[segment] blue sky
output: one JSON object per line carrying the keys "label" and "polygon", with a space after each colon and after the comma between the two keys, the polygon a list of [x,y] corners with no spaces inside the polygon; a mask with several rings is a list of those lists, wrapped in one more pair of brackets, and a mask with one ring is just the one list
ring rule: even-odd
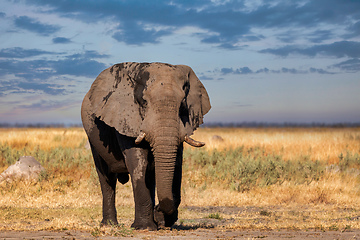
{"label": "blue sky", "polygon": [[205,118],[205,122],[242,122],[246,121],[307,123],[314,122],[336,123],[341,122],[360,122],[360,0],[306,0],[300,1],[276,0],[215,0],[211,1],[199,0],[151,0],[61,0],[3,0],[0,7],[0,122],[17,123],[80,123],[80,103],[95,78],[104,69],[116,63],[132,61],[141,62],[165,62],[173,64],[185,64],[191,66],[207,89],[212,103],[212,108]]}

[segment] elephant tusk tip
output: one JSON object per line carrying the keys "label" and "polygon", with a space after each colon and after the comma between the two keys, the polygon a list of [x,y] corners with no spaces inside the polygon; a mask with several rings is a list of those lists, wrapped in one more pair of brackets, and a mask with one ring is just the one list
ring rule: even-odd
{"label": "elephant tusk tip", "polygon": [[185,138],[185,142],[194,147],[202,147],[206,144],[203,142],[197,141],[193,139],[186,135]]}
{"label": "elephant tusk tip", "polygon": [[135,144],[140,144],[145,137],[147,135],[143,132],[141,132],[135,140]]}

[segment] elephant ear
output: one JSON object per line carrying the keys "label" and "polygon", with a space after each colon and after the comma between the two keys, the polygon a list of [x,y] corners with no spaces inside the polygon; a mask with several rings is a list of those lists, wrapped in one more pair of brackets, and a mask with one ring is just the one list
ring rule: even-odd
{"label": "elephant ear", "polygon": [[210,110],[211,106],[210,102],[209,97],[205,88],[191,68],[186,66],[187,70],[189,83],[187,87],[186,94],[187,94],[186,101],[188,117],[187,123],[185,123],[185,127],[186,133],[190,136],[193,132],[197,128],[203,123],[203,116]]}
{"label": "elephant ear", "polygon": [[92,85],[88,95],[91,103],[93,114],[108,125],[115,128],[121,134],[132,137],[137,137],[140,131],[140,127],[143,119],[142,115],[144,106],[142,101],[142,95],[138,99],[133,95],[137,92],[142,92],[148,79],[148,75],[144,74],[144,70],[148,64],[144,63],[120,63],[122,64],[117,64],[103,71],[96,79]]}

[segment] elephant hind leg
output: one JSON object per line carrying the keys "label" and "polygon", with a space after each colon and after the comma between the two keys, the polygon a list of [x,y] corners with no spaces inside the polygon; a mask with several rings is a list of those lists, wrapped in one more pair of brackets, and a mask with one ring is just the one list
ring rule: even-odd
{"label": "elephant hind leg", "polygon": [[115,194],[117,178],[117,174],[110,171],[106,163],[103,158],[102,158],[91,144],[91,148],[96,168],[98,175],[102,193],[103,199],[103,218],[100,225],[117,225],[118,223],[117,218],[117,214],[115,204]]}

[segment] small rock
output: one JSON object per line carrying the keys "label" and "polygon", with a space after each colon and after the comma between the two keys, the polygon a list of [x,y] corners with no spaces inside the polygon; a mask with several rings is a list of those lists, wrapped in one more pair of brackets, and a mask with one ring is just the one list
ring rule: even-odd
{"label": "small rock", "polygon": [[17,179],[21,179],[29,181],[32,181],[38,179],[38,177],[41,171],[45,171],[45,169],[41,165],[34,157],[30,156],[23,156],[19,158],[19,159],[16,163],[7,168],[4,172],[0,174],[0,182],[6,180],[10,182],[13,180]]}

